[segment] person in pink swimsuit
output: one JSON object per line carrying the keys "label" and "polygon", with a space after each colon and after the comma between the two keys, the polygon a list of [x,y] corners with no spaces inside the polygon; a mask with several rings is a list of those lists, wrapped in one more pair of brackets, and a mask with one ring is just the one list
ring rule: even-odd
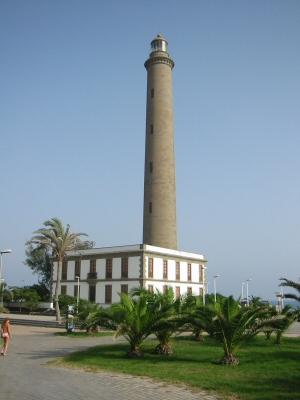
{"label": "person in pink swimsuit", "polygon": [[11,338],[11,333],[10,322],[8,318],[5,318],[1,326],[1,336],[3,340],[3,346],[1,350],[1,355],[3,356],[7,355],[7,353],[9,342]]}

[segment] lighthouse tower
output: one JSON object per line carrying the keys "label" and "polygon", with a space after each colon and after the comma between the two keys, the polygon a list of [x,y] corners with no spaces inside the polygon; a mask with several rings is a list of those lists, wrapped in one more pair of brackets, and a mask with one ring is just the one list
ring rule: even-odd
{"label": "lighthouse tower", "polygon": [[147,71],[147,94],[146,127],[145,165],[144,180],[144,204],[143,227],[143,243],[145,244],[177,250],[176,202],[175,166],[174,147],[173,110],[172,87],[172,70],[174,66],[174,62],[168,52],[168,43],[162,35],[158,35],[151,43],[151,48],[149,57],[145,63],[145,67]]}
{"label": "lighthouse tower", "polygon": [[177,298],[187,295],[203,296],[203,303],[205,303],[206,280],[206,258],[201,254],[177,250],[176,203],[175,170],[172,91],[172,70],[175,64],[168,53],[168,42],[159,34],[151,43],[151,49],[149,57],[145,63],[147,74],[147,102],[144,192],[143,244],[95,248],[71,251],[67,251],[61,269],[57,259],[53,261],[52,280],[53,284],[52,291],[56,291],[56,284],[60,285],[61,293],[87,299],[104,307],[120,301],[120,293],[129,293],[139,287],[153,293],[157,291],[165,294],[170,287]]}

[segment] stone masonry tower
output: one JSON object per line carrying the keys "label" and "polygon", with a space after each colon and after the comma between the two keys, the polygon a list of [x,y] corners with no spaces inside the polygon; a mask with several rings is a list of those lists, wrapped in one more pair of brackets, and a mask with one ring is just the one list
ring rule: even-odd
{"label": "stone masonry tower", "polygon": [[174,62],[168,54],[168,43],[162,35],[158,35],[151,43],[151,49],[149,59],[144,63],[147,70],[147,98],[146,121],[146,138],[144,184],[144,206],[143,229],[143,243],[150,245],[172,249],[177,249],[176,204],[175,168],[174,145],[174,141],[172,87],[172,70],[174,66]]}

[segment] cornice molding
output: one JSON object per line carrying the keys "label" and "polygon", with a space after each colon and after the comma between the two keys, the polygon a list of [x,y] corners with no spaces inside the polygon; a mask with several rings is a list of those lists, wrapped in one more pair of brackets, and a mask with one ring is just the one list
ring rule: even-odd
{"label": "cornice molding", "polygon": [[159,63],[168,65],[172,69],[173,69],[175,64],[173,60],[171,58],[163,56],[153,56],[155,57],[150,57],[144,64],[145,68],[148,70],[149,67],[154,64],[159,64]]}

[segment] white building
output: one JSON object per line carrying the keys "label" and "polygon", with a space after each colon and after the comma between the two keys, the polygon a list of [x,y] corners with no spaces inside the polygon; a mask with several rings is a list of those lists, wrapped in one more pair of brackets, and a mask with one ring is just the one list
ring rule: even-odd
{"label": "white building", "polygon": [[[158,291],[162,292],[168,288],[172,288],[176,297],[189,293],[195,295],[205,295],[205,259],[202,255],[141,244],[135,245],[99,248],[69,252],[62,266],[61,281],[61,293],[77,297],[78,286],[80,291],[80,298],[87,299],[98,304],[103,305],[119,302],[119,293],[127,292],[135,288],[144,288],[151,291]],[[53,293],[56,287],[57,275],[57,262],[53,262]]]}

